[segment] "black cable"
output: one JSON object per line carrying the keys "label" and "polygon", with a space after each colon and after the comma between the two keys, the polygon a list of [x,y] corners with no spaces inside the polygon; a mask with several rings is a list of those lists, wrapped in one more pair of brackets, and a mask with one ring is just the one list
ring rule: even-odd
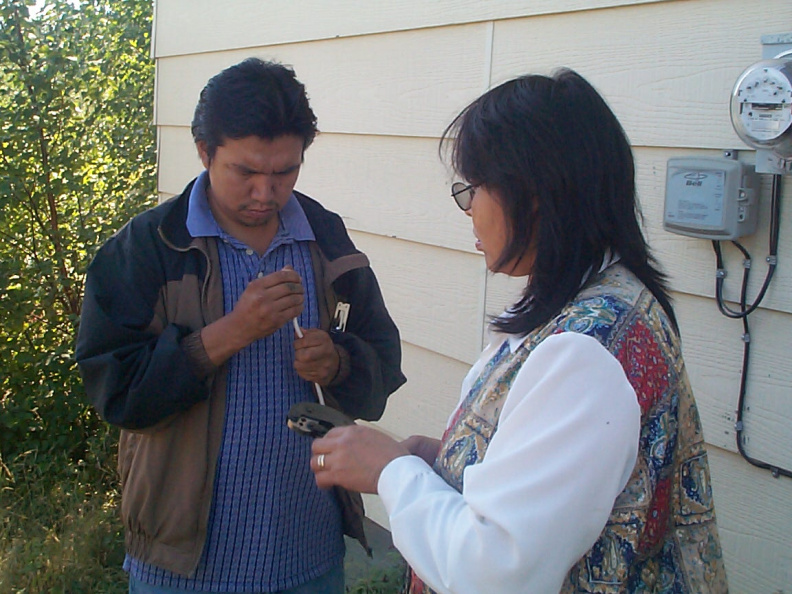
{"label": "black cable", "polygon": [[[724,268],[720,242],[714,239],[713,246],[716,256],[717,266],[718,272],[716,276],[716,302],[721,313],[727,317],[735,319],[745,318],[751,313],[756,310],[763,299],[774,274],[777,263],[777,249],[773,250],[771,247],[771,252],[767,259],[768,263],[768,271],[764,282],[753,304],[749,307],[742,307],[739,312],[731,310],[725,303],[723,296],[723,284],[726,277],[726,272]],[[736,241],[731,242],[742,251],[745,258],[744,263],[743,290],[747,282],[747,278],[751,265],[751,260],[750,255],[744,247]],[[745,306],[745,302],[740,304]]]}
{"label": "black cable", "polygon": [[725,276],[721,247],[719,241],[712,242],[716,257],[718,271],[716,277],[716,302],[721,313],[728,317],[742,320],[744,332],[743,336],[744,348],[742,369],[735,426],[737,448],[742,457],[751,464],[757,467],[770,470],[775,479],[782,475],[792,479],[792,471],[751,457],[745,450],[742,437],[744,429],[743,418],[747,388],[747,380],[750,356],[750,334],[748,317],[759,305],[764,297],[777,265],[777,253],[780,223],[780,202],[781,190],[780,175],[773,175],[772,187],[771,219],[769,241],[768,272],[759,293],[751,306],[747,306],[747,295],[748,279],[751,267],[751,257],[746,248],[736,241],[731,241],[744,255],[743,275],[739,305],[741,309],[736,312],[727,307],[724,302],[722,293]]}

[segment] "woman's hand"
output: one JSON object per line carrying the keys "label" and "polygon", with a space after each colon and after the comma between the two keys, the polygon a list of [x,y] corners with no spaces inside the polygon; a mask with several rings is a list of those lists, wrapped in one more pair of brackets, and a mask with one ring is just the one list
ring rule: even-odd
{"label": "woman's hand", "polygon": [[410,454],[417,456],[424,460],[429,466],[433,465],[439,452],[441,444],[440,440],[421,435],[413,435],[402,441],[401,444],[406,447]]}
{"label": "woman's hand", "polygon": [[383,433],[372,428],[358,425],[333,428],[325,437],[313,440],[312,447],[311,469],[315,474],[316,484],[321,488],[328,488],[336,485],[363,493],[376,493],[380,473],[389,462],[398,457],[409,455],[410,451],[403,445]]}

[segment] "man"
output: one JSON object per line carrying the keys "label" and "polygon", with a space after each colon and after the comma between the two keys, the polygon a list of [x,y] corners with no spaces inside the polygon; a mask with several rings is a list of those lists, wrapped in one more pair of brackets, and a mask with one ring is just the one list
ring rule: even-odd
{"label": "man", "polygon": [[[359,495],[317,489],[309,465],[311,440],[287,429],[286,415],[293,403],[315,400],[312,383],[320,385],[327,401],[355,418],[378,419],[388,396],[402,384],[400,340],[366,256],[355,249],[339,216],[294,189],[305,152],[318,131],[304,88],[289,67],[250,58],[219,73],[203,88],[191,127],[204,170],[179,196],[134,218],[101,248],[89,269],[76,355],[88,394],[105,420],[121,427],[119,466],[123,486],[121,512],[125,526],[130,592],[343,592],[343,528],[349,529],[349,511],[359,513]],[[336,327],[337,320],[347,311],[346,327]]]}

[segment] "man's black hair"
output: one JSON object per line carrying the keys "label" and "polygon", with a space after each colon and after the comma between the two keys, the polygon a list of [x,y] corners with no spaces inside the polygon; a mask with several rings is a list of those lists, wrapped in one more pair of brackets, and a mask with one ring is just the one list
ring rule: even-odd
{"label": "man's black hair", "polygon": [[254,135],[269,140],[285,135],[295,135],[303,138],[303,151],[311,145],[317,133],[317,120],[310,106],[304,85],[297,79],[292,69],[278,63],[266,61],[256,58],[249,58],[224,70],[210,79],[201,92],[192,123],[192,133],[195,142],[204,142],[210,160],[226,139],[238,139]]}

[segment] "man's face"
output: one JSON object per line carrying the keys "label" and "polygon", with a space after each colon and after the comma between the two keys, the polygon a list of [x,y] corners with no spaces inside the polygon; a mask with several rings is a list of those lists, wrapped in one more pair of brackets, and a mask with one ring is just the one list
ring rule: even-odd
{"label": "man's face", "polygon": [[226,232],[244,241],[253,232],[257,232],[262,228],[270,230],[277,229],[278,221],[277,213],[287,203],[296,183],[303,157],[303,139],[295,135],[284,135],[271,140],[250,136],[239,139],[227,139],[217,149],[214,156],[210,161],[203,142],[198,142],[198,150],[209,177],[208,197],[210,206],[217,221]]}

